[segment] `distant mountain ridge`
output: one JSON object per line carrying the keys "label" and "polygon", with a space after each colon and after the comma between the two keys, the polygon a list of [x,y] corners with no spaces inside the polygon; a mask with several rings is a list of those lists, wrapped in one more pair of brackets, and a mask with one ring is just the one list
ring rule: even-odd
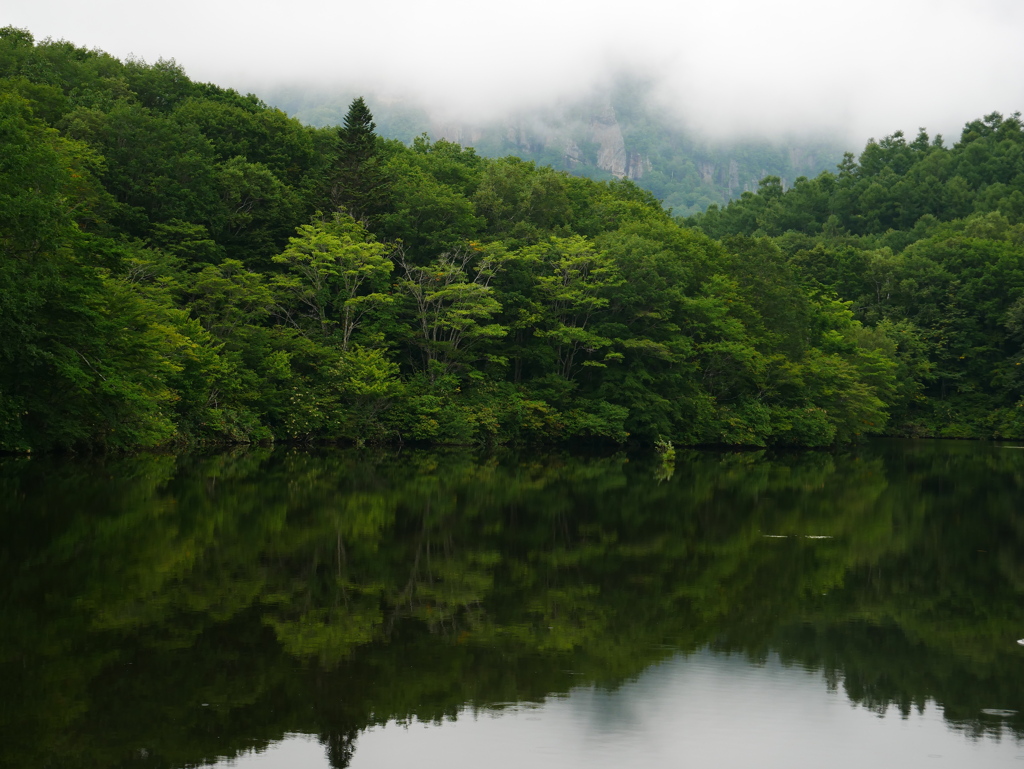
{"label": "distant mountain ridge", "polygon": [[[717,141],[696,135],[649,98],[649,90],[642,82],[624,81],[610,88],[535,111],[513,113],[500,120],[474,121],[442,117],[404,101],[367,95],[380,135],[409,143],[424,132],[434,140],[443,139],[474,148],[486,158],[513,155],[571,173],[596,179],[628,178],[655,195],[681,216],[697,213],[714,204],[722,205],[746,191],[754,191],[764,176],[779,176],[785,189],[801,176],[813,177],[837,166],[845,149],[838,140],[826,138],[753,139]],[[340,124],[354,94],[294,89],[284,89],[267,93],[263,98],[303,122],[318,127]]]}

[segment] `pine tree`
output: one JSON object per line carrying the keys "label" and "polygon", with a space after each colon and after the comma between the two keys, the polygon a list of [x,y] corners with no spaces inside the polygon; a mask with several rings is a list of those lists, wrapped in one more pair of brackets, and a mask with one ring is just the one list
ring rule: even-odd
{"label": "pine tree", "polygon": [[362,96],[353,100],[345,117],[343,125],[338,131],[338,146],[340,156],[359,163],[364,163],[374,156],[376,149],[376,136],[375,132],[376,125],[373,121],[373,117]]}
{"label": "pine tree", "polygon": [[337,146],[337,157],[329,191],[330,202],[333,209],[342,210],[369,225],[376,216],[383,212],[387,198],[385,180],[377,150],[377,138],[372,114],[362,97],[357,97],[351,104],[342,125],[338,130]]}

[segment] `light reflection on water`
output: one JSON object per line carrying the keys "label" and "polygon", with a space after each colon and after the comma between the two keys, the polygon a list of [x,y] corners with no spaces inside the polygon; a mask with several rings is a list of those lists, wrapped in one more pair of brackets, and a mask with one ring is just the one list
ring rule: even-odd
{"label": "light reflection on water", "polygon": [[[351,769],[373,769],[411,764],[450,769],[521,769],[570,769],[574,767],[715,767],[719,769],[818,767],[861,769],[866,766],[930,767],[940,765],[981,769],[1011,766],[1015,760],[1024,761],[1024,746],[1009,733],[977,739],[950,729],[939,706],[930,700],[922,712],[915,710],[903,718],[895,708],[882,715],[850,702],[842,691],[828,690],[819,673],[782,665],[774,655],[762,666],[740,657],[704,652],[688,656],[680,655],[648,669],[636,679],[612,691],[588,686],[542,703],[463,711],[456,722],[395,724],[368,729],[356,739]],[[307,736],[293,735],[262,754],[245,756],[216,766],[243,769],[330,769],[322,748]]]}

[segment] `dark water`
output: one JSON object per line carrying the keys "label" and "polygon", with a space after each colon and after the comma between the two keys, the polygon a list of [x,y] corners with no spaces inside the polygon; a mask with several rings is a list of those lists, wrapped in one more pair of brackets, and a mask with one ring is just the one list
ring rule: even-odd
{"label": "dark water", "polygon": [[1024,450],[980,443],[884,442],[847,454],[681,453],[670,467],[651,457],[606,457],[273,451],[72,461],[41,458],[0,460],[0,767],[376,767],[406,765],[457,767],[699,767],[1024,766],[1024,608]]}

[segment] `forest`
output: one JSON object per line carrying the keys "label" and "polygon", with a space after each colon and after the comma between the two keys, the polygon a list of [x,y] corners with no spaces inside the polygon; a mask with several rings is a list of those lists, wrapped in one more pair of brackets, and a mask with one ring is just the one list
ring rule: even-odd
{"label": "forest", "polygon": [[1024,130],[1018,116],[991,115],[969,124],[951,148],[923,132],[910,143],[898,131],[813,179],[800,178],[787,190],[776,176],[730,203],[683,219],[632,182],[583,179],[512,156],[486,159],[467,147],[422,136],[408,144],[380,137],[366,101],[354,99],[340,127],[308,127],[250,95],[190,80],[174,61],[126,61],[9,27],[0,34],[0,451],[123,450],[162,446],[283,441],[484,445],[589,442],[637,445],[832,446],[870,435],[1023,438],[1021,344],[1024,334]]}

